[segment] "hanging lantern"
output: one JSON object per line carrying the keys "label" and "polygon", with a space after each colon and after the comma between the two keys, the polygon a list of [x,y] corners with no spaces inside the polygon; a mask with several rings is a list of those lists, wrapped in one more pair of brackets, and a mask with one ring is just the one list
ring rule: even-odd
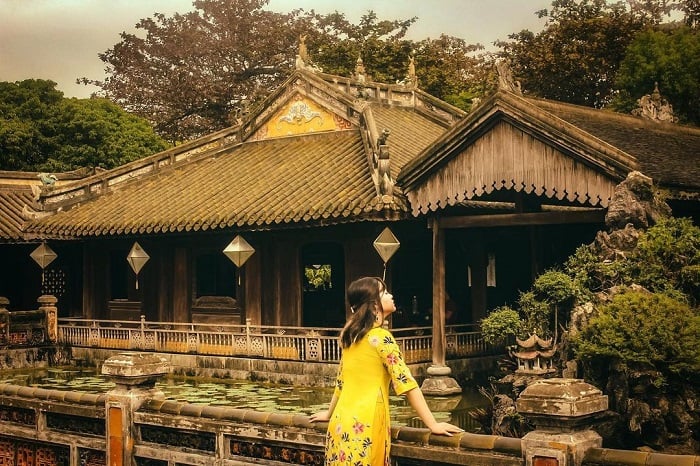
{"label": "hanging lantern", "polygon": [[137,290],[139,289],[138,282],[138,276],[139,272],[149,259],[150,257],[136,241],[130,251],[127,257],[127,261],[136,275],[136,281],[135,286]]}
{"label": "hanging lantern", "polygon": [[30,257],[41,267],[42,271],[42,288],[44,284],[44,276],[45,268],[52,262],[57,258],[57,255],[45,242],[40,245],[31,253],[30,252]]}
{"label": "hanging lantern", "polygon": [[[236,266],[238,268],[242,267],[245,262],[254,254],[255,250],[241,235],[237,235],[223,251],[223,252]],[[240,274],[238,277],[238,283],[240,286]]]}
{"label": "hanging lantern", "polygon": [[384,264],[383,277],[381,278],[385,279],[387,262],[400,247],[400,243],[398,240],[388,227],[386,227],[375,240],[373,244],[376,250],[382,259]]}

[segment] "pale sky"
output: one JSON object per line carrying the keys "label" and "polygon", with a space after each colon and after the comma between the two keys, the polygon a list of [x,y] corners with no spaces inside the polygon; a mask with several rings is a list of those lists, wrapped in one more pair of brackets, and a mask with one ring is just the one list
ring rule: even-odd
{"label": "pale sky", "polygon": [[[142,18],[151,17],[155,11],[169,16],[176,12],[183,13],[193,10],[192,0],[0,0],[0,81],[18,81],[31,78],[53,80],[66,97],[87,97],[98,88],[75,84],[76,78],[104,79],[104,65],[97,56],[116,44],[122,31],[135,32],[134,25]],[[526,29],[536,32],[542,29],[544,21],[536,17],[535,12],[551,6],[551,0],[355,0],[339,3],[335,0],[270,0],[267,9],[280,12],[288,12],[295,8],[312,9],[319,13],[342,12],[352,23],[357,23],[361,15],[372,9],[380,19],[392,20],[419,17],[409,31],[409,39],[416,40],[438,36],[443,33],[464,39],[469,43],[480,43],[488,48],[495,40],[506,39],[508,34]]]}

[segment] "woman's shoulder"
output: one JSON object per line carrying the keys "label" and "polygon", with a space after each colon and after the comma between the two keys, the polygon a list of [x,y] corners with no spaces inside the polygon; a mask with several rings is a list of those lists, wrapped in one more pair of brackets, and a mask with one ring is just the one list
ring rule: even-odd
{"label": "woman's shoulder", "polygon": [[383,339],[390,338],[393,340],[393,336],[390,331],[382,327],[375,327],[370,330],[367,335],[368,337],[377,338]]}

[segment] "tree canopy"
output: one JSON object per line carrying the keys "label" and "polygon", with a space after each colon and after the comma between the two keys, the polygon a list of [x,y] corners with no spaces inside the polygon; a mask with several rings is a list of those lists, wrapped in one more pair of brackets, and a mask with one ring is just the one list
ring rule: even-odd
{"label": "tree canopy", "polygon": [[686,26],[667,30],[646,30],[637,35],[630,45],[617,73],[616,83],[619,93],[612,103],[616,109],[627,113],[636,106],[636,100],[642,95],[648,94],[658,85],[662,96],[672,102],[675,114],[684,121],[700,125],[700,34]]}
{"label": "tree canopy", "polygon": [[[697,112],[700,105],[698,93],[698,18],[700,14],[700,4],[695,0],[652,0],[620,2],[609,2],[605,0],[553,0],[551,9],[538,11],[538,15],[547,19],[544,29],[538,33],[525,30],[509,35],[509,40],[496,42],[502,50],[501,54],[510,60],[514,75],[521,81],[523,89],[532,95],[586,106],[601,107],[610,105],[611,109],[628,112],[634,107],[637,99],[654,91],[654,82],[659,82],[663,94],[673,105],[681,120],[700,125]],[[670,21],[670,15],[683,16],[683,21]]]}
{"label": "tree canopy", "polygon": [[[418,18],[384,20],[370,10],[354,25],[340,12],[323,15],[299,9],[284,14],[264,10],[269,0],[194,0],[194,11],[168,16],[158,13],[137,23],[137,34],[121,33],[121,41],[99,56],[106,63],[107,80],[81,80],[100,87],[99,95],[110,99],[128,111],[150,120],[159,134],[172,142],[187,140],[229,126],[277,87],[292,72],[301,36],[305,40],[312,63],[327,73],[351,76],[359,57],[373,81],[396,82],[406,79],[409,57],[413,57],[421,89],[468,111],[474,100],[494,91],[494,62],[497,57],[507,57],[524,90],[532,95],[583,105],[601,107],[616,99],[612,108],[627,112],[636,99],[653,91],[653,82],[660,81],[666,95],[685,121],[697,123],[697,27],[700,8],[695,0],[652,0],[617,2],[602,0],[552,0],[552,8],[535,13],[548,19],[542,32],[524,30],[510,35],[509,40],[496,42],[501,52],[487,54],[480,44],[468,44],[462,39],[445,35],[416,42],[406,39],[406,33]],[[661,25],[674,11],[689,26],[681,33],[658,35]],[[673,31],[683,23],[671,23]]]}
{"label": "tree canopy", "polygon": [[108,77],[104,81],[81,79],[100,88],[99,95],[111,99],[128,111],[148,119],[162,136],[173,142],[190,139],[228,126],[277,87],[293,71],[300,38],[304,38],[314,64],[328,73],[349,76],[353,73],[357,59],[361,57],[372,79],[383,83],[405,80],[410,56],[414,56],[416,66],[421,69],[421,87],[436,96],[468,108],[472,96],[478,93],[484,59],[473,54],[483,47],[448,36],[416,42],[405,39],[406,31],[417,19],[381,20],[370,10],[355,26],[339,12],[322,15],[300,9],[284,14],[263,10],[268,0],[195,0],[194,11],[169,17],[159,13],[138,23],[139,34],[122,33],[120,42],[99,56],[105,62]]}
{"label": "tree canopy", "polygon": [[147,121],[126,112],[107,99],[68,99],[63,97],[63,93],[55,89],[56,82],[45,80],[25,80],[17,83],[0,82],[0,170],[40,171],[67,171],[83,167],[111,168],[143,157],[167,148],[167,144],[155,133]]}

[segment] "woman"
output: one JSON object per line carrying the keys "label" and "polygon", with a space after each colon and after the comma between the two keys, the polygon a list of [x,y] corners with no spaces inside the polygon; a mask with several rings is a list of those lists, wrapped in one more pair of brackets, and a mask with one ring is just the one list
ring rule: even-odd
{"label": "woman", "polygon": [[409,402],[420,418],[434,434],[450,435],[463,430],[453,425],[435,420],[415,380],[403,360],[399,349],[391,333],[381,327],[386,317],[396,310],[392,295],[387,291],[385,283],[380,278],[366,277],[352,282],[348,289],[348,300],[352,313],[340,335],[340,341],[343,351],[335,391],[328,410],[312,415],[311,421],[329,421],[326,439],[326,465],[347,464],[351,465],[382,466],[390,464],[389,382],[391,381],[397,395],[405,394]]}

